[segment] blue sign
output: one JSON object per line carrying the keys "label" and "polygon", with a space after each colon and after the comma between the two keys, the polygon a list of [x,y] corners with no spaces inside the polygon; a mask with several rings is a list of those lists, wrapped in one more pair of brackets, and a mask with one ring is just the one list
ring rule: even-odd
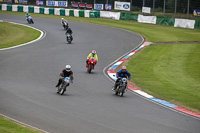
{"label": "blue sign", "polygon": [[193,12],[193,16],[196,17],[200,17],[200,9],[194,9]]}
{"label": "blue sign", "polygon": [[49,6],[55,6],[55,1],[46,1],[46,5]]}
{"label": "blue sign", "polygon": [[66,1],[58,1],[58,6],[67,6]]}
{"label": "blue sign", "polygon": [[112,10],[112,4],[105,4],[105,10]]}
{"label": "blue sign", "polygon": [[129,9],[130,5],[129,7],[129,4],[124,4],[123,7],[125,9]]}
{"label": "blue sign", "polygon": [[103,4],[94,4],[94,9],[101,10],[103,10]]}

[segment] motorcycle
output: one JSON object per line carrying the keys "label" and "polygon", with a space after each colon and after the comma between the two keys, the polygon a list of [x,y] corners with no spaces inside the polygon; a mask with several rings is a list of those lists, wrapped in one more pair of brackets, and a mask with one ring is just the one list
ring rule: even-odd
{"label": "motorcycle", "polygon": [[94,57],[90,57],[87,65],[87,70],[90,74],[92,70],[92,68],[93,70],[96,64],[96,59]]}
{"label": "motorcycle", "polygon": [[33,20],[31,16],[29,16],[26,18],[29,24],[32,24],[30,23],[34,24]]}
{"label": "motorcycle", "polygon": [[65,77],[62,81],[62,82],[58,87],[57,93],[61,95],[63,95],[66,90],[66,89],[70,84],[71,82],[70,77]]}
{"label": "motorcycle", "polygon": [[69,44],[72,42],[72,35],[68,33],[66,35],[66,39]]}
{"label": "motorcycle", "polygon": [[125,92],[127,83],[127,79],[125,78],[123,78],[119,80],[119,84],[115,91],[115,95],[119,95],[119,96],[123,97],[123,96]]}
{"label": "motorcycle", "polygon": [[68,29],[68,25],[67,22],[64,22],[63,27],[66,31]]}

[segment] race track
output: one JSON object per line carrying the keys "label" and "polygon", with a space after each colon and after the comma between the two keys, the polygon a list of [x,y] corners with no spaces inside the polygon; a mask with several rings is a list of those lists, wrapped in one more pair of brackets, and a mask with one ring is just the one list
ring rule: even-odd
{"label": "race track", "polygon": [[[139,35],[127,31],[109,27],[79,22],[69,21],[69,24],[73,31],[73,35],[74,39],[72,44],[67,44],[65,38],[64,31],[58,19],[40,18],[33,17],[35,24],[30,26],[38,28],[47,33],[45,38],[32,44],[17,48],[4,51],[0,51],[0,113],[20,121],[52,133],[200,133],[200,120],[175,112],[145,99],[129,91],[125,93],[124,97],[115,96],[111,90],[113,83],[104,75],[103,70],[105,67],[132,49],[137,47],[143,40]],[[66,64],[70,64],[74,73],[74,83],[70,85],[64,96],[57,95],[55,86],[59,77],[59,74]],[[86,71],[85,64],[86,56],[94,49],[98,52],[99,61],[94,71],[89,75]],[[28,24],[23,16],[16,16],[0,14],[0,20],[9,21],[25,24]]]}

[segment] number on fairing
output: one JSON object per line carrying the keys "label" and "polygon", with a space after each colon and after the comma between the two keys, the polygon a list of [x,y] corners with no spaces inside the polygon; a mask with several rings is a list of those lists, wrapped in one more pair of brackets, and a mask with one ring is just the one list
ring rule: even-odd
{"label": "number on fairing", "polygon": [[66,81],[64,82],[69,82],[70,78],[68,77],[67,76],[64,80]]}
{"label": "number on fairing", "polygon": [[122,81],[125,82],[128,80],[125,78],[123,78]]}

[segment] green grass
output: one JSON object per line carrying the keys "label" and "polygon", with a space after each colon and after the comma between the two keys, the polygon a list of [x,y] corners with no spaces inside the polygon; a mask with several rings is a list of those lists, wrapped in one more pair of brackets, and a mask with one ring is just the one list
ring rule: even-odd
{"label": "green grass", "polygon": [[34,29],[20,25],[8,23],[6,22],[0,22],[0,49],[2,48],[6,48],[22,44],[33,40],[39,37],[41,33],[38,31]]}
{"label": "green grass", "polygon": [[0,117],[0,132],[3,133],[40,133],[39,131],[33,130],[29,128],[27,128],[21,125],[16,124],[13,122],[3,117]]}
{"label": "green grass", "polygon": [[166,100],[181,106],[195,111],[200,112],[200,66],[200,44],[178,44],[174,45],[172,44],[170,45],[151,45],[145,48],[141,51],[136,54],[129,62],[127,67],[130,72],[133,76],[132,81],[134,82],[146,92],[158,98]]}
{"label": "green grass", "polygon": [[[60,19],[62,17],[68,20],[79,21],[83,22],[99,24],[108,26],[120,28],[129,30],[135,32],[139,33],[146,37],[147,41],[154,42],[167,42],[186,41],[200,41],[200,36],[199,38],[200,32],[200,30],[194,29],[175,28],[173,27],[159,25],[149,24],[140,23],[132,21],[116,20],[111,19],[95,18],[90,18],[76,17],[58,16],[50,15],[38,14],[30,13],[32,14],[34,20],[34,17],[54,18]],[[1,11],[0,12],[2,14],[21,15],[25,16],[25,13],[21,12]],[[73,26],[72,29],[73,31]]]}

